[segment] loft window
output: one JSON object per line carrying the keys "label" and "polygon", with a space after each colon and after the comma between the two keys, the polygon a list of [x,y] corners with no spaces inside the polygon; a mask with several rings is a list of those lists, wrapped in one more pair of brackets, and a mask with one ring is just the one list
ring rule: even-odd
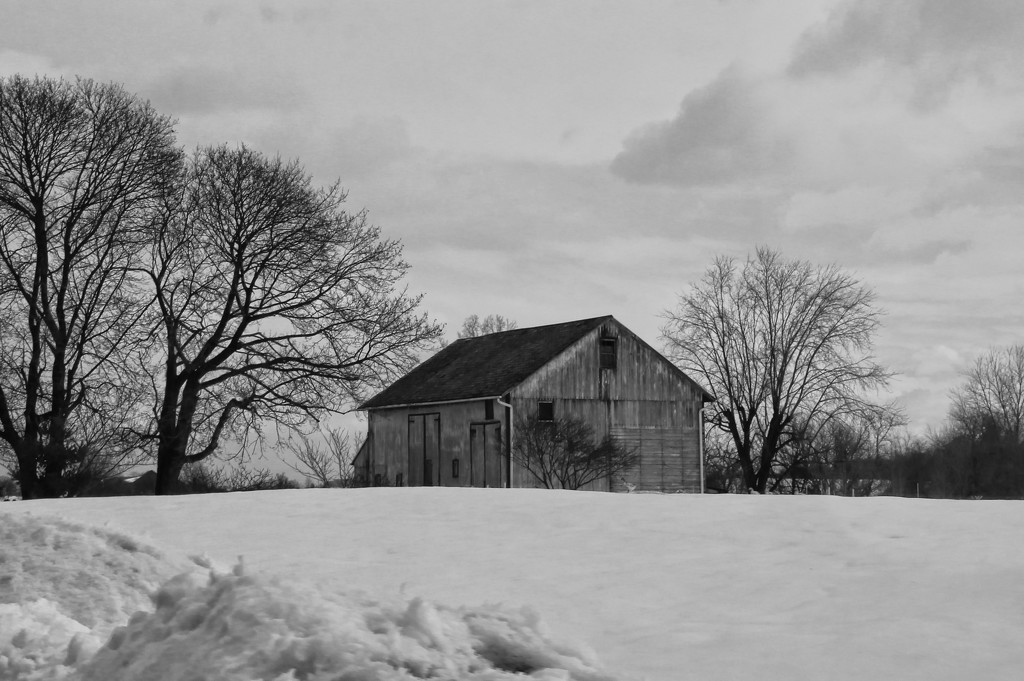
{"label": "loft window", "polygon": [[452,458],[452,478],[459,478],[459,458]]}
{"label": "loft window", "polygon": [[614,338],[600,338],[600,369],[617,369],[617,340]]}
{"label": "loft window", "polygon": [[494,400],[485,400],[485,420],[494,420]]}
{"label": "loft window", "polygon": [[538,404],[538,421],[543,422],[554,422],[554,403],[551,401],[540,401]]}

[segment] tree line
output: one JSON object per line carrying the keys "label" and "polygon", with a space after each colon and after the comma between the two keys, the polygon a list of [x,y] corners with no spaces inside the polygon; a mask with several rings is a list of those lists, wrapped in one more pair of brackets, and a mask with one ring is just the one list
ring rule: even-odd
{"label": "tree line", "polygon": [[87,477],[104,477],[144,460],[156,460],[156,493],[172,492],[184,466],[210,458],[228,438],[244,448],[268,424],[295,426],[338,410],[407,371],[424,347],[437,341],[442,329],[419,310],[421,298],[406,293],[401,245],[369,223],[365,211],[347,211],[341,186],[316,187],[301,166],[245,147],[211,146],[185,153],[176,143],[173,121],[116,84],[15,76],[0,81],[0,458],[15,475],[25,498],[63,494]]}
{"label": "tree line", "polygon": [[1024,497],[1024,345],[992,349],[965,372],[963,384],[952,392],[948,426],[926,437],[909,438],[905,414],[896,403],[879,399],[893,374],[872,356],[872,338],[882,322],[871,289],[835,266],[817,266],[805,261],[787,259],[777,252],[763,247],[744,261],[721,256],[679,300],[676,309],[666,313],[662,332],[669,357],[710,390],[717,400],[707,406],[706,483],[711,490],[865,495],[882,493],[942,497]]}

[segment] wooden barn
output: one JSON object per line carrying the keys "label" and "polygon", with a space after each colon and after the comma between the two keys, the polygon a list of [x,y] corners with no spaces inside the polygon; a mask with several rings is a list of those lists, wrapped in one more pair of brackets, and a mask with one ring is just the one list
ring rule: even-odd
{"label": "wooden barn", "polygon": [[546,421],[569,415],[586,419],[599,438],[608,435],[640,453],[637,467],[592,484],[588,489],[702,492],[702,405],[713,398],[677,367],[611,316],[607,316],[539,327],[518,329],[455,341],[360,407],[368,413],[368,436],[360,457],[361,473],[375,484],[420,486],[535,487],[536,481],[507,455],[516,436],[515,425],[528,413]]}

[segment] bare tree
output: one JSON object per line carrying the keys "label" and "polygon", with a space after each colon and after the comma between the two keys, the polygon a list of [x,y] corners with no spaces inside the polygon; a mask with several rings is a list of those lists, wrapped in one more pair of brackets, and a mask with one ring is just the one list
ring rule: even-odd
{"label": "bare tree", "polygon": [[866,404],[838,415],[820,415],[795,427],[796,435],[787,448],[780,452],[771,488],[774,492],[787,487],[792,492],[839,494],[864,496],[880,492],[888,486],[888,466],[882,463],[892,455],[895,444],[907,422],[902,409],[893,402],[883,405]]}
{"label": "bare tree", "polygon": [[872,338],[880,323],[872,292],[834,266],[816,267],[804,261],[787,261],[775,251],[760,249],[742,265],[731,258],[719,257],[701,280],[679,299],[677,310],[665,313],[667,323],[661,328],[668,354],[687,371],[701,378],[716,398],[709,422],[730,434],[749,490],[765,492],[778,456],[798,435],[796,425],[823,415],[838,415],[866,404],[864,391],[885,385],[891,374],[876,363],[870,354]]}
{"label": "bare tree", "polygon": [[[125,357],[144,306],[129,266],[149,239],[151,215],[180,163],[180,151],[175,147],[172,122],[118,86],[85,80],[68,81],[14,76],[0,80],[0,310],[0,437],[8,444],[25,498],[61,493],[47,482],[63,478],[69,463],[89,442],[81,420],[89,419],[93,426],[108,426],[118,420],[110,415],[138,403],[129,390],[134,384]],[[127,456],[131,445],[113,455]],[[109,431],[100,437],[110,443]]]}
{"label": "bare tree", "polygon": [[195,494],[288,489],[297,489],[299,485],[282,473],[273,473],[266,469],[258,468],[249,468],[244,465],[237,466],[229,469],[205,465],[205,461],[186,465],[183,469],[176,488],[181,492]]}
{"label": "bare tree", "polygon": [[294,463],[286,461],[286,465],[296,472],[320,487],[351,487],[356,479],[353,464],[354,453],[348,431],[338,429],[328,429],[324,432],[312,434],[301,433],[296,438],[283,443],[285,449]]}
{"label": "bare tree", "polygon": [[976,360],[973,366],[964,373],[964,383],[952,391],[950,417],[956,427],[972,437],[979,437],[987,427],[994,426],[1018,443],[1024,441],[1024,345],[1014,345],[1009,347],[995,348]]}
{"label": "bare tree", "polygon": [[250,149],[221,147],[199,150],[187,165],[180,195],[168,208],[157,236],[148,273],[153,283],[158,314],[148,365],[156,404],[149,436],[157,440],[157,494],[170,492],[183,466],[212,456],[227,433],[243,445],[268,421],[294,427],[327,411],[339,411],[414,365],[419,349],[440,337],[441,329],[417,312],[421,297],[409,297],[400,285],[407,268],[398,242],[381,239],[379,229],[368,224],[364,213],[349,214],[341,208],[346,196],[337,186],[317,190],[298,163],[267,158]]}
{"label": "bare tree", "polygon": [[625,448],[610,437],[598,441],[591,426],[578,417],[566,417],[550,421],[542,421],[535,414],[519,421],[516,427],[516,438],[512,446],[512,458],[516,465],[532,474],[539,483],[550,489],[578,489],[603,478],[607,478],[636,466],[640,457],[635,450]]}
{"label": "bare tree", "polygon": [[482,320],[475,313],[466,318],[463,323],[462,327],[458,334],[458,338],[470,338],[518,328],[518,324],[514,320],[498,315],[489,315]]}
{"label": "bare tree", "polygon": [[714,493],[732,493],[746,490],[742,468],[733,448],[731,438],[723,431],[716,429],[712,429],[705,434],[704,449],[704,477],[705,489]]}

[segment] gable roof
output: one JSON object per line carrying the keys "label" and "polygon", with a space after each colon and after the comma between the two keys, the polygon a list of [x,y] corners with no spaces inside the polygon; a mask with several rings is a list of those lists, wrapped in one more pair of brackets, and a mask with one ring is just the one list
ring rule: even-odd
{"label": "gable roof", "polygon": [[443,402],[500,396],[520,383],[578,340],[613,317],[611,315],[545,326],[509,330],[477,337],[456,340],[377,395],[359,406],[362,410],[391,406]]}

